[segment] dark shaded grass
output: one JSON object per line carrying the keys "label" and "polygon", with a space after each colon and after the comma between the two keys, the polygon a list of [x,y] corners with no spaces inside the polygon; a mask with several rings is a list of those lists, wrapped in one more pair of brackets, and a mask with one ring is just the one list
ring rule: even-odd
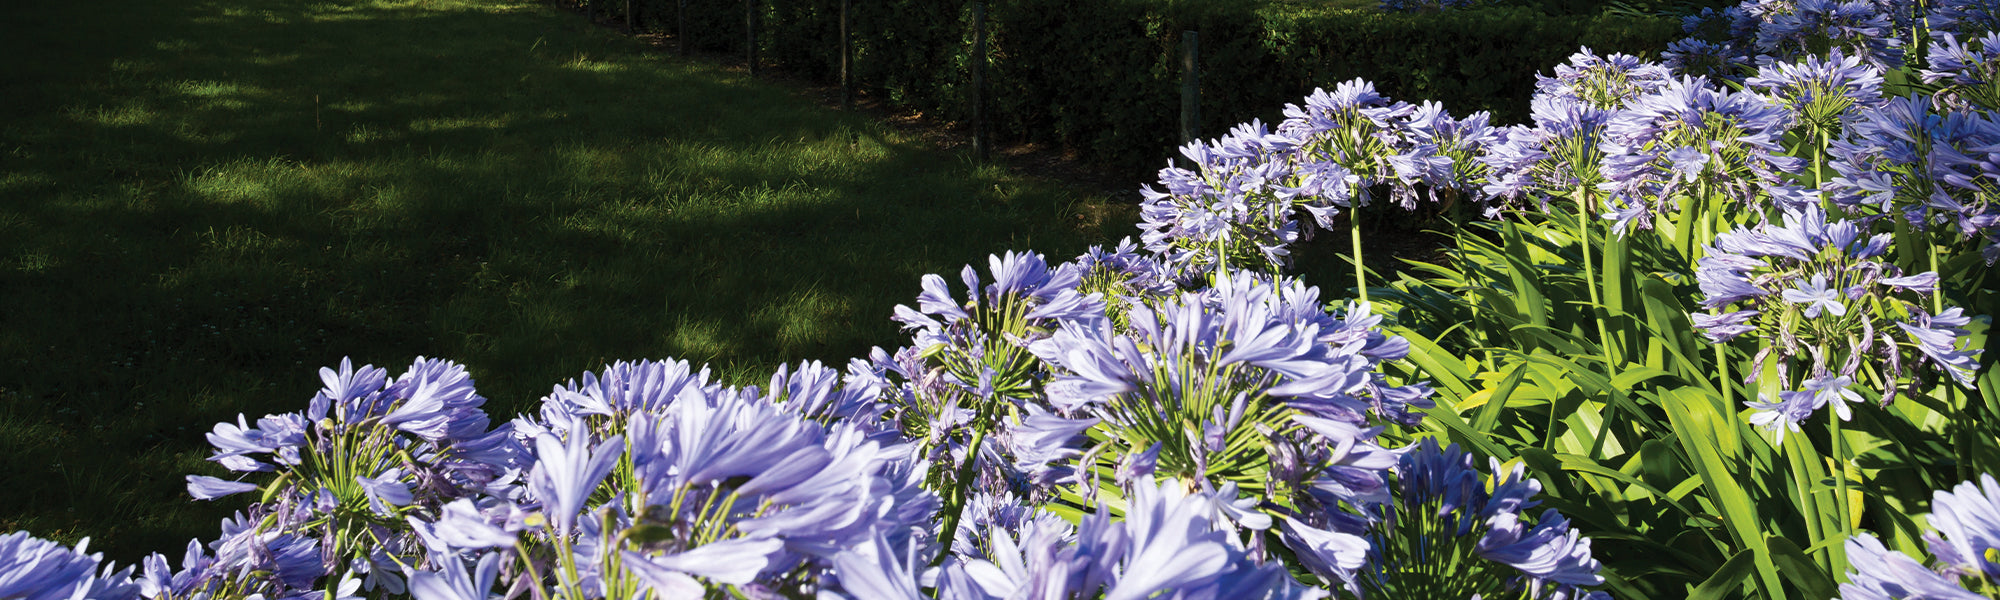
{"label": "dark shaded grass", "polygon": [[183,474],[213,473],[201,434],[219,420],[301,409],[319,384],[313,371],[347,356],[399,372],[419,354],[467,363],[496,418],[511,417],[559,383],[613,360],[676,357],[712,364],[731,383],[758,383],[778,364],[814,358],[836,363],[903,340],[888,317],[892,305],[912,302],[920,274],[952,271],[1006,249],[1036,248],[1057,261],[1134,231],[1130,205],[1065,190],[933,151],[871,121],[827,111],[786,91],[715,68],[660,56],[542,5],[513,1],[104,0],[10,3],[0,17],[0,69],[0,527],[68,541],[87,536],[121,563],[216,534],[215,521],[243,500],[196,504],[184,495]]}

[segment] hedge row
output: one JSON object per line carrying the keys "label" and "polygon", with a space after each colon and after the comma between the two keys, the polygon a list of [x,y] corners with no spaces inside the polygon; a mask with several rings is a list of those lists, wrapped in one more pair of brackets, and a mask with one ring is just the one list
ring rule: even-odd
{"label": "hedge row", "polygon": [[[1080,151],[1090,160],[1125,169],[1151,170],[1178,145],[1181,31],[1200,32],[1202,134],[1209,137],[1250,118],[1276,119],[1276,107],[1296,101],[1314,88],[1357,77],[1367,78],[1392,98],[1439,100],[1457,115],[1486,109],[1501,123],[1525,122],[1536,69],[1559,63],[1584,45],[1600,52],[1655,53],[1679,36],[1678,24],[1670,19],[1618,16],[1550,16],[1518,7],[1419,13],[1389,13],[1239,0],[988,0],[988,128],[997,140],[1049,142]],[[851,26],[856,85],[897,105],[959,122],[970,115],[971,0],[852,0]],[[837,77],[839,0],[754,0],[759,5],[759,61],[829,81]],[[684,0],[689,44],[704,51],[743,52],[745,4],[739,0]],[[672,32],[679,0],[653,0],[641,9],[649,26]],[[600,0],[600,10],[621,10],[622,0]]]}

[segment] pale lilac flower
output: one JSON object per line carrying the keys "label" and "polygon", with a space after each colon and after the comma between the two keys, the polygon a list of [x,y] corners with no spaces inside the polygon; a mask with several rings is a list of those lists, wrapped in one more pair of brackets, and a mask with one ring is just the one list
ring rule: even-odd
{"label": "pale lilac flower", "polygon": [[69,600],[73,598],[84,598],[114,600],[137,600],[140,585],[132,583],[129,572],[99,574],[101,554],[85,554],[89,539],[81,540],[74,549],[18,531],[0,537],[0,598],[31,600]]}
{"label": "pale lilac flower", "polygon": [[1783,290],[1781,294],[1785,301],[1805,305],[1803,312],[1807,318],[1818,318],[1822,312],[1838,317],[1846,314],[1846,307],[1841,301],[1840,289],[1827,289],[1825,275],[1815,274],[1810,281],[1802,283],[1797,287]]}
{"label": "pale lilac flower", "polygon": [[1860,111],[1882,105],[1883,74],[1878,67],[1864,64],[1859,57],[1844,55],[1837,47],[1827,56],[1807,55],[1794,62],[1777,62],[1762,67],[1756,76],[1745,81],[1747,87],[1763,92],[1783,105],[1794,122],[1830,130],[1860,119]]}
{"label": "pale lilac flower", "polygon": [[224,480],[213,477],[196,475],[186,475],[187,487],[190,495],[199,500],[210,500],[224,496],[253,491],[260,489],[258,485],[250,483]]}
{"label": "pale lilac flower", "polygon": [[447,557],[440,572],[420,571],[410,576],[410,594],[418,600],[486,600],[492,591],[502,558],[501,554],[485,554],[480,558],[474,571],[468,575],[463,561],[455,557]]}
{"label": "pale lilac flower", "polygon": [[558,531],[566,533],[575,529],[578,514],[583,508],[585,502],[624,452],[622,436],[614,436],[591,448],[584,432],[572,432],[566,441],[546,432],[534,439],[538,459],[533,470],[528,476],[528,487],[534,497],[543,503],[543,510]]}

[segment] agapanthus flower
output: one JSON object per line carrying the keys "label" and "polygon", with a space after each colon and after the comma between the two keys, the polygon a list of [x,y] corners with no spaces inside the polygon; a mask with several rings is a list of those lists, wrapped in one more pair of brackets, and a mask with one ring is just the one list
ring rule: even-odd
{"label": "agapanthus flower", "polygon": [[[1087,514],[1074,527],[1059,519],[1028,519],[1013,532],[996,526],[985,531],[979,545],[986,549],[985,556],[947,559],[935,581],[935,597],[956,599],[1065,598],[1114,600],[1219,598],[1312,599],[1327,597],[1326,592],[1298,584],[1276,563],[1257,563],[1234,539],[1234,528],[1220,519],[1214,506],[1232,500],[1203,492],[1189,492],[1179,483],[1142,478],[1130,487],[1122,520],[1102,511]],[[836,597],[905,600],[933,597],[921,594],[916,556],[885,542],[841,553],[836,560],[840,588]]]}
{"label": "agapanthus flower", "polygon": [[1844,544],[1851,570],[1848,574],[1848,583],[1839,584],[1840,600],[1898,600],[1920,598],[1928,600],[1987,600],[1987,596],[1968,591],[1959,582],[1931,570],[1906,554],[1888,550],[1872,534],[1864,533],[1852,537]]}
{"label": "agapanthus flower", "polygon": [[1493,460],[1490,474],[1474,469],[1472,456],[1453,445],[1441,449],[1433,438],[1427,438],[1400,452],[1391,489],[1392,500],[1365,507],[1372,517],[1364,534],[1371,546],[1366,562],[1352,573],[1348,586],[1366,597],[1579,597],[1592,593],[1582,588],[1603,584],[1599,562],[1593,558],[1590,539],[1570,528],[1568,520],[1554,510],[1546,510],[1531,523],[1523,517],[1541,487],[1518,464],[1508,469]]}
{"label": "agapanthus flower", "polygon": [[2000,3],[1993,0],[1940,0],[1929,5],[1931,10],[1926,21],[1933,31],[1953,33],[1968,36],[2000,31]]}
{"label": "agapanthus flower", "polygon": [[323,388],[302,411],[264,416],[253,425],[240,415],[235,423],[219,423],[207,437],[216,450],[212,460],[241,473],[274,473],[235,482],[197,474],[188,477],[190,495],[210,499],[262,489],[266,500],[262,514],[273,516],[225,528],[225,539],[218,548],[216,573],[249,570],[276,574],[271,585],[310,590],[316,578],[359,564],[371,571],[364,585],[402,589],[400,575],[381,571],[419,551],[421,545],[402,524],[412,511],[431,511],[452,500],[487,490],[487,484],[519,476],[525,452],[506,430],[491,431],[472,379],[462,366],[448,361],[418,358],[403,376],[390,380],[385,370],[369,366],[355,368],[350,360],[319,372]]}
{"label": "agapanthus flower", "polygon": [[1397,178],[1391,188],[1391,198],[1407,209],[1414,209],[1419,198],[1439,202],[1461,199],[1477,203],[1484,201],[1488,164],[1480,159],[1488,147],[1500,142],[1502,131],[1490,125],[1490,116],[1482,111],[1461,119],[1453,117],[1439,103],[1426,101],[1405,119],[1402,128],[1402,151],[1387,158]]}
{"label": "agapanthus flower", "polygon": [[1093,246],[1083,255],[1076,258],[1074,263],[1083,276],[1078,289],[1083,294],[1098,294],[1104,299],[1106,314],[1117,324],[1123,325],[1125,313],[1130,306],[1170,295],[1178,291],[1181,282],[1177,281],[1163,257],[1140,252],[1139,246],[1129,238],[1124,238],[1114,247]]}
{"label": "agapanthus flower", "polygon": [[1950,491],[1938,490],[1933,493],[1932,513],[1927,520],[1933,529],[1923,533],[1927,548],[1937,559],[1937,568],[1927,568],[1915,557],[1886,549],[1879,540],[1868,534],[1856,535],[1845,542],[1850,566],[1847,584],[1840,585],[1841,600],[1894,600],[1904,598],[1971,600],[1987,598],[2000,591],[2000,485],[1991,474],[1982,474],[1977,481],[1964,481]]}
{"label": "agapanthus flower", "polygon": [[1950,491],[1939,490],[1933,493],[1932,513],[1927,523],[1936,530],[1923,536],[1928,547],[1948,573],[1967,578],[1980,578],[1993,583],[2000,583],[2000,485],[1991,474],[1982,474],[1979,480],[1962,482]]}
{"label": "agapanthus flower", "polygon": [[[1774,342],[1748,370],[1752,379],[1759,377],[1768,361],[1774,361],[1780,379],[1799,371],[1803,376],[1799,390],[1778,392],[1778,397],[1751,401],[1749,406],[1759,412],[1751,420],[1782,434],[1824,407],[1833,404],[1843,419],[1847,418],[1846,403],[1860,400],[1850,388],[1864,366],[1878,373],[1881,381],[1898,382],[1905,365],[1929,361],[1962,385],[1968,385],[1976,351],[1957,347],[1967,321],[1957,308],[1935,318],[1924,311],[1922,301],[1935,293],[1936,274],[1905,275],[1886,260],[1891,234],[1865,236],[1856,221],[1830,219],[1813,204],[1783,215],[1783,224],[1767,224],[1720,234],[1701,260],[1696,276],[1704,296],[1702,304],[1718,312],[1694,316],[1694,324],[1713,342],[1722,343],[1755,331]],[[1884,390],[1883,403],[1894,400],[1895,385]]]}
{"label": "agapanthus flower", "polygon": [[[814,363],[780,369],[770,390],[708,386],[681,362],[633,364],[545,398],[542,412],[556,424],[517,419],[518,434],[534,442],[524,484],[445,504],[434,512],[406,518],[430,554],[411,585],[426,595],[474,594],[542,588],[563,597],[618,597],[646,589],[664,597],[690,597],[725,590],[758,596],[810,593],[836,554],[880,538],[909,549],[929,543],[928,524],[936,519],[938,506],[906,446],[880,431],[873,395],[886,389],[867,382],[880,375],[863,367],[854,393],[836,384],[838,373]],[[612,408],[618,427],[600,430],[574,411],[580,395]],[[461,557],[478,557],[481,575],[466,575]]]}
{"label": "agapanthus flower", "polygon": [[955,299],[942,276],[924,275],[917,310],[898,305],[894,318],[917,333],[917,349],[941,363],[952,383],[970,391],[980,388],[980,379],[990,371],[992,395],[1017,399],[1026,395],[1032,382],[1034,364],[1022,346],[1046,333],[1057,320],[1102,313],[1102,297],[1078,292],[1083,273],[1072,265],[1050,266],[1038,252],[1008,253],[989,258],[989,270],[994,282],[982,286],[978,272],[968,265],[959,275],[970,296],[965,301]]}
{"label": "agapanthus flower", "polygon": [[85,539],[71,548],[18,531],[0,537],[0,598],[31,600],[68,600],[75,598],[114,600],[137,600],[142,587],[132,580],[131,569],[115,570],[115,565],[102,564],[102,554],[86,554],[89,540]]}
{"label": "agapanthus flower", "polygon": [[1940,103],[1962,110],[1992,110],[2000,107],[2000,32],[1991,32],[1981,36],[1968,35],[1964,44],[1952,32],[1940,32],[1932,39],[1928,49],[1928,67],[1920,72],[1923,82],[1942,85],[1936,96]]}
{"label": "agapanthus flower", "polygon": [[1285,120],[1278,125],[1276,134],[1295,143],[1297,153],[1292,158],[1297,172],[1316,182],[1311,186],[1316,194],[1304,195],[1297,202],[1309,210],[1324,228],[1333,213],[1367,204],[1365,190],[1396,175],[1390,157],[1408,152],[1417,144],[1404,138],[1409,120],[1417,115],[1420,107],[1381,96],[1370,82],[1356,79],[1338,84],[1332,92],[1319,88],[1305,98],[1303,105],[1288,104],[1284,109]]}
{"label": "agapanthus flower", "polygon": [[598,434],[606,435],[622,424],[624,416],[636,413],[660,411],[683,396],[704,397],[720,390],[720,384],[711,382],[708,368],[695,369],[686,361],[620,361],[606,366],[599,372],[584,372],[580,381],[572,380],[561,386],[557,386],[541,401],[539,411],[542,422],[559,426],[584,420],[594,423]]}
{"label": "agapanthus flower", "polygon": [[1600,168],[1604,159],[1600,144],[1604,130],[1616,110],[1601,108],[1570,95],[1538,93],[1531,101],[1532,127],[1518,126],[1506,129],[1500,139],[1488,146],[1487,153],[1479,159],[1490,168],[1489,180],[1483,191],[1493,198],[1535,198],[1544,211],[1549,197],[1595,190],[1603,181]]}
{"label": "agapanthus flower", "polygon": [[1745,81],[1746,86],[1776,99],[1785,108],[1792,122],[1830,132],[1858,119],[1861,111],[1883,104],[1881,88],[1884,82],[1881,69],[1863,63],[1858,57],[1846,56],[1837,48],[1826,56],[1808,55],[1793,62],[1775,62],[1761,67],[1757,75]]}
{"label": "agapanthus flower", "polygon": [[1736,80],[1741,78],[1741,71],[1752,63],[1751,57],[1742,49],[1726,42],[1719,42],[1695,38],[1685,38],[1669,44],[1661,53],[1661,65],[1671,72],[1680,75],[1705,77],[1717,80]]}
{"label": "agapanthus flower", "polygon": [[1555,66],[1553,76],[1536,75],[1536,95],[1570,100],[1603,110],[1619,109],[1635,99],[1661,90],[1673,81],[1673,73],[1660,64],[1648,62],[1631,55],[1615,53],[1603,56],[1594,55],[1587,47],[1570,56],[1567,63]]}
{"label": "agapanthus flower", "polygon": [[[1755,40],[1757,50],[1772,60],[1789,60],[1804,54],[1820,54],[1836,49],[1883,70],[1901,68],[1903,60],[1903,50],[1892,16],[1882,12],[1870,2],[1863,0],[1787,0],[1784,8],[1764,12]],[[1781,6],[1774,3],[1763,3],[1768,6]]]}
{"label": "agapanthus flower", "polygon": [[1346,194],[1344,185],[1325,185],[1324,179],[1344,180],[1343,173],[1308,174],[1297,182],[1289,156],[1298,144],[1292,137],[1272,133],[1260,122],[1252,121],[1211,142],[1193,141],[1180,150],[1192,164],[1192,170],[1171,166],[1159,172],[1159,189],[1147,185],[1141,191],[1141,238],[1149,251],[1166,256],[1182,278],[1204,274],[1225,266],[1282,264],[1286,259],[1285,247],[1300,238],[1300,229],[1293,216],[1294,196],[1316,197]]}
{"label": "agapanthus flower", "polygon": [[2000,165],[2000,121],[1981,113],[1958,110],[1936,112],[1927,97],[1913,96],[1893,98],[1852,125],[1846,135],[1830,145],[1831,166],[1839,174],[1825,186],[1829,197],[1853,213],[1890,215],[1922,230],[1938,227],[1958,233],[1963,240],[1979,242],[1989,265],[2000,258]]}
{"label": "agapanthus flower", "polygon": [[1704,79],[1682,77],[1632,101],[1608,122],[1601,147],[1605,155],[1603,189],[1612,192],[1605,202],[1605,218],[1617,220],[1614,230],[1622,233],[1634,226],[1647,227],[1652,214],[1678,210],[1677,197],[1687,189],[1701,187],[1746,201],[1761,188],[1782,182],[1782,174],[1798,170],[1801,160],[1783,155],[1782,138],[1791,125],[1783,110],[1756,93],[1719,91]]}
{"label": "agapanthus flower", "polygon": [[[1380,361],[1397,359],[1409,349],[1372,329],[1373,317],[1364,306],[1351,308],[1343,318],[1317,309],[1317,290],[1288,282],[1275,283],[1241,272],[1207,295],[1190,293],[1133,310],[1130,332],[1114,331],[1104,319],[1066,322],[1054,335],[1031,346],[1036,355],[1062,370],[1046,386],[1051,402],[1064,413],[1101,419],[1099,426],[1118,433],[1108,436],[1135,444],[1124,453],[1144,452],[1154,441],[1165,444],[1158,457],[1159,475],[1202,480],[1209,471],[1245,476],[1248,465],[1265,461],[1264,451],[1238,441],[1259,438],[1255,425],[1282,426],[1293,412],[1362,425],[1374,417],[1410,423],[1422,416],[1410,407],[1428,407],[1427,389],[1392,386],[1374,369]],[[1262,485],[1261,481],[1242,479],[1240,483]]]}

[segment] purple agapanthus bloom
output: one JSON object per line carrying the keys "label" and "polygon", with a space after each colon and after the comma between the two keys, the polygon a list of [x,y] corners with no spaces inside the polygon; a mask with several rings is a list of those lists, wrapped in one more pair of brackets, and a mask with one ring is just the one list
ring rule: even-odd
{"label": "purple agapanthus bloom", "polygon": [[1994,85],[2000,78],[2000,32],[1993,32],[1980,36],[1968,36],[1969,43],[1963,43],[1952,32],[1941,32],[1933,39],[1928,49],[1928,67],[1920,72],[1921,78],[1927,83],[1942,83],[1953,86],[1972,87]]}
{"label": "purple agapanthus bloom", "polygon": [[1963,328],[1971,323],[1960,307],[1951,307],[1937,315],[1929,315],[1919,307],[1913,311],[1913,319],[1907,322],[1897,322],[1898,327],[1907,333],[1925,359],[1944,371],[1962,386],[1972,387],[1972,377],[1977,368],[1977,357],[1983,350],[1969,348],[1969,331]]}
{"label": "purple agapanthus bloom", "polygon": [[1848,539],[1846,545],[1851,570],[1847,573],[1848,583],[1840,586],[1841,600],[1894,600],[1908,598],[1952,600],[1972,600],[1989,597],[1969,590],[1967,586],[1990,593],[2000,581],[2000,483],[1990,474],[1982,474],[1977,481],[1964,481],[1949,491],[1935,490],[1931,503],[1933,510],[1927,521],[1934,530],[1924,532],[1925,547],[1937,558],[1936,568],[1927,568],[1922,561],[1907,554],[1890,551],[1872,535],[1863,533]]}
{"label": "purple agapanthus bloom", "polygon": [[1478,542],[1478,554],[1482,558],[1514,567],[1532,579],[1560,586],[1591,586],[1603,584],[1604,580],[1598,573],[1602,565],[1592,557],[1590,540],[1568,526],[1570,522],[1554,510],[1545,510],[1532,529],[1524,524],[1516,512],[1501,512],[1488,520],[1489,532]]}
{"label": "purple agapanthus bloom", "polygon": [[[209,578],[224,573],[262,573],[262,593],[279,598],[285,589],[311,589],[318,578],[342,569],[363,569],[369,589],[404,589],[392,565],[413,560],[424,544],[409,530],[381,525],[402,522],[408,513],[432,511],[451,500],[514,486],[526,468],[529,455],[508,429],[491,430],[472,380],[461,364],[419,357],[402,376],[391,379],[384,370],[343,359],[338,367],[319,370],[322,387],[302,411],[264,416],[253,425],[240,415],[235,423],[219,423],[207,437],[216,450],[212,459],[232,471],[275,473],[272,482],[230,481],[199,475],[188,476],[189,492],[202,500],[263,489],[260,513],[269,517],[226,527]],[[319,544],[319,540],[368,527],[373,544]]]}
{"label": "purple agapanthus bloom", "polygon": [[1727,42],[1720,42],[1695,38],[1686,38],[1672,43],[1661,53],[1661,65],[1674,74],[1705,77],[1717,80],[1734,80],[1741,77],[1740,71],[1751,64],[1751,58],[1745,50]]}
{"label": "purple agapanthus bloom", "polygon": [[719,384],[710,382],[710,373],[705,367],[696,371],[686,360],[674,361],[620,361],[602,368],[601,373],[585,372],[580,381],[573,380],[554,389],[541,403],[542,418],[550,423],[566,422],[587,417],[607,417],[638,412],[657,412],[684,395],[704,396],[718,390]]}
{"label": "purple agapanthus bloom", "polygon": [[[1602,584],[1601,564],[1592,557],[1591,541],[1569,527],[1569,521],[1554,510],[1546,510],[1531,524],[1522,518],[1525,510],[1535,506],[1540,487],[1519,465],[1507,470],[1493,460],[1491,475],[1474,469],[1471,455],[1452,445],[1440,449],[1434,437],[1400,451],[1390,500],[1367,507],[1372,517],[1366,532],[1371,548],[1367,562],[1352,575],[1351,586],[1371,598],[1398,590],[1425,589],[1451,597],[1497,597],[1502,592],[1526,591],[1529,597],[1578,597],[1589,593],[1584,587]],[[1438,564],[1459,565],[1457,572],[1439,572]]]}
{"label": "purple agapanthus bloom", "polygon": [[1344,202],[1347,187],[1328,184],[1345,176],[1305,169],[1303,178],[1294,178],[1292,154],[1298,146],[1295,137],[1271,132],[1264,124],[1253,120],[1210,142],[1192,141],[1181,149],[1193,168],[1169,167],[1160,171],[1160,188],[1148,186],[1141,190],[1141,238],[1150,252],[1172,256],[1170,263],[1179,276],[1198,276],[1221,268],[1281,264],[1287,259],[1284,247],[1300,238],[1300,228],[1291,210],[1294,204],[1318,205],[1328,201]]}
{"label": "purple agapanthus bloom", "polygon": [[1931,600],[1983,600],[1987,597],[1966,590],[1957,581],[1926,568],[1923,564],[1905,554],[1888,550],[1871,534],[1864,533],[1848,539],[1845,548],[1851,570],[1848,574],[1848,582],[1839,586],[1839,600],[1898,600],[1920,598]]}
{"label": "purple agapanthus bloom", "polygon": [[[1059,519],[1026,520],[1016,533],[993,527],[984,533],[985,556],[948,560],[936,579],[936,597],[959,599],[1046,598],[1098,598],[1110,600],[1225,598],[1315,599],[1328,597],[1326,592],[1298,584],[1276,563],[1257,563],[1234,539],[1234,531],[1213,508],[1230,500],[1201,492],[1190,493],[1179,483],[1142,478],[1130,486],[1123,520],[1115,520],[1102,511],[1086,515],[1073,527]],[[886,543],[876,543],[841,554],[836,560],[841,588],[838,597],[916,599],[918,568],[912,556]]]}
{"label": "purple agapanthus bloom", "polygon": [[1861,111],[1881,105],[1884,101],[1881,88],[1884,82],[1881,69],[1863,63],[1859,57],[1846,56],[1837,48],[1826,56],[1808,55],[1794,62],[1777,62],[1762,67],[1756,76],[1744,81],[1747,87],[1764,93],[1782,104],[1793,122],[1828,131],[1859,119]]}
{"label": "purple agapanthus bloom", "polygon": [[81,540],[74,549],[18,531],[0,537],[0,598],[31,600],[68,600],[75,598],[118,600],[137,600],[141,587],[133,581],[129,569],[115,573],[99,573],[102,554],[86,554],[89,539]]}
{"label": "purple agapanthus bloom", "polygon": [[531,494],[543,504],[545,513],[558,532],[567,533],[575,528],[578,513],[584,508],[585,501],[595,490],[624,452],[622,437],[614,436],[592,447],[585,432],[573,431],[566,441],[546,432],[534,439],[537,456],[535,466],[528,476],[528,487]]}
{"label": "purple agapanthus bloom", "polygon": [[1749,199],[1765,186],[1781,183],[1783,174],[1796,171],[1803,162],[1785,155],[1780,141],[1792,123],[1783,109],[1756,93],[1719,91],[1704,79],[1682,77],[1632,100],[1608,122],[1600,149],[1605,156],[1601,188],[1612,193],[1607,200],[1605,218],[1617,220],[1620,231],[1649,222],[1651,213],[1676,210],[1675,196],[1698,183],[1730,198]]}
{"label": "purple agapanthus bloom", "polygon": [[1913,96],[1893,98],[1852,125],[1845,136],[1829,146],[1830,164],[1837,174],[1826,187],[1829,197],[1855,214],[1884,214],[1920,229],[1939,227],[1958,232],[1962,239],[1981,242],[1991,264],[2000,256],[1993,243],[2000,237],[2000,180],[2000,122],[1987,114],[1959,109],[1937,110],[1931,97]]}
{"label": "purple agapanthus bloom", "polygon": [[1982,578],[1990,582],[2000,583],[2000,484],[1991,474],[1982,474],[1977,482],[1965,481],[1948,492],[1941,490],[1934,492],[1932,505],[1933,511],[1927,522],[1937,531],[1926,533],[1925,538],[1928,547],[1948,573],[1966,577]]}
{"label": "purple agapanthus bloom", "polygon": [[1741,335],[1755,330],[1756,326],[1751,319],[1762,313],[1754,310],[1743,310],[1717,315],[1712,315],[1697,313],[1689,315],[1693,325],[1712,342],[1719,343],[1728,341]]}
{"label": "purple agapanthus bloom", "polygon": [[1956,33],[1969,36],[1982,32],[2000,31],[2000,3],[1993,0],[1942,0],[1932,4],[1927,20],[1933,31]]}
{"label": "purple agapanthus bloom", "polygon": [[188,483],[187,487],[190,495],[199,500],[209,500],[230,495],[258,490],[260,486],[251,483],[225,480],[213,477],[196,475],[188,475],[186,479]]}
{"label": "purple agapanthus bloom", "polygon": [[486,600],[492,592],[503,556],[496,554],[488,554],[480,558],[473,572],[467,572],[463,561],[455,557],[448,557],[443,563],[442,570],[416,572],[410,579],[410,594],[418,600]]}
{"label": "purple agapanthus bloom", "polygon": [[1789,0],[1787,9],[1770,11],[1764,15],[1755,39],[1757,51],[1775,60],[1787,60],[1803,54],[1814,54],[1839,49],[1877,68],[1888,70],[1902,67],[1904,50],[1891,17],[1866,0]]}
{"label": "purple agapanthus bloom", "polygon": [[[1777,342],[1759,355],[1749,374],[1754,381],[1773,360],[1781,377],[1796,370],[1805,373],[1802,389],[1751,402],[1752,422],[1782,434],[1830,403],[1844,420],[1847,416],[1847,403],[1861,400],[1850,387],[1864,366],[1877,373],[1881,381],[1898,382],[1905,364],[1932,363],[1963,385],[1969,385],[1977,351],[1958,347],[1968,320],[1957,307],[1934,317],[1922,308],[1923,300],[1936,293],[1936,274],[1905,275],[1886,260],[1891,234],[1863,235],[1859,222],[1828,218],[1815,204],[1807,204],[1800,210],[1783,214],[1783,224],[1766,224],[1721,234],[1709,248],[1696,274],[1707,308],[1736,310],[1692,317],[1693,324],[1714,343],[1724,343],[1755,331]],[[1882,389],[1884,404],[1894,399],[1895,384]]]}
{"label": "purple agapanthus bloom", "polygon": [[656,586],[672,586],[688,577],[725,585],[781,585],[767,578],[783,574],[780,567],[810,562],[824,566],[834,555],[880,535],[905,544],[918,523],[933,518],[937,499],[905,476],[910,451],[900,444],[883,445],[871,431],[843,421],[829,425],[808,419],[765,395],[727,392],[676,404],[661,413],[634,418],[629,429],[633,488],[625,491],[647,508],[637,521],[643,526],[664,526],[675,533],[670,539],[654,541],[641,549],[625,549],[627,564],[642,560],[640,578]]}
{"label": "purple agapanthus bloom", "polygon": [[1554,76],[1537,75],[1536,95],[1570,100],[1605,110],[1619,109],[1636,98],[1661,90],[1673,81],[1673,73],[1660,64],[1645,61],[1635,56],[1615,53],[1601,56],[1592,53],[1589,48],[1582,48],[1579,52],[1570,56],[1567,63],[1554,67]]}
{"label": "purple agapanthus bloom", "polygon": [[1824,274],[1814,274],[1810,281],[1801,283],[1798,287],[1782,290],[1781,295],[1785,301],[1797,304],[1804,305],[1803,314],[1808,318],[1817,318],[1823,312],[1831,316],[1845,316],[1847,311],[1843,303],[1841,290],[1827,288]]}
{"label": "purple agapanthus bloom", "polygon": [[[1187,294],[1132,310],[1130,332],[1116,332],[1104,320],[1068,322],[1049,338],[1030,345],[1036,355],[1063,370],[1047,384],[1051,402],[1066,412],[1093,415],[1115,430],[1149,426],[1163,410],[1177,423],[1183,420],[1220,431],[1248,430],[1253,424],[1278,418],[1287,410],[1360,424],[1372,416],[1409,421],[1422,416],[1407,406],[1428,406],[1424,391],[1405,395],[1374,372],[1375,366],[1408,350],[1358,323],[1371,317],[1364,309],[1355,309],[1343,320],[1312,307],[1317,293],[1269,282],[1241,272],[1207,295]],[[1141,437],[1167,444],[1160,457],[1162,474],[1190,475],[1206,471],[1195,467],[1225,458],[1207,455],[1204,444],[1189,444],[1178,432],[1154,431]]]}

